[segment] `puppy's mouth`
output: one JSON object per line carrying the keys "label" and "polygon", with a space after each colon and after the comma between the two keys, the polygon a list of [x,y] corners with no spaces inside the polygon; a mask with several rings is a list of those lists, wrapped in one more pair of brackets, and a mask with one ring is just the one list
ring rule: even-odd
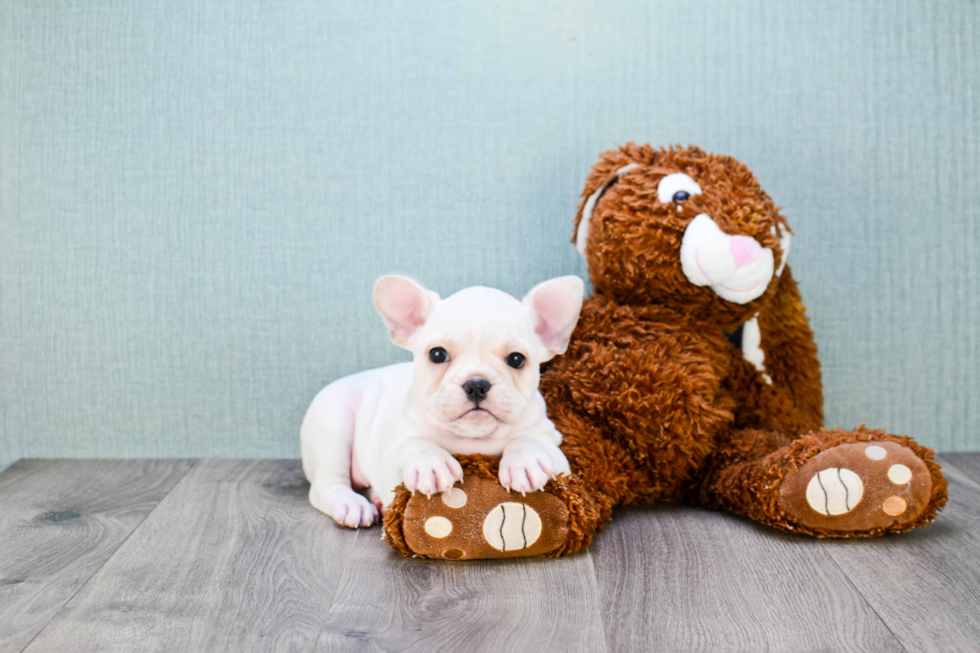
{"label": "puppy's mouth", "polygon": [[479,419],[488,416],[498,419],[495,414],[483,407],[476,405],[463,413],[455,419],[457,420],[466,419],[464,418]]}

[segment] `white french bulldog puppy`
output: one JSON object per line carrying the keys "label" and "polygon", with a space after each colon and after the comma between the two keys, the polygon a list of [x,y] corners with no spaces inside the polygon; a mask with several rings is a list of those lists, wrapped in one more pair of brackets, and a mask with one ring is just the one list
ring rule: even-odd
{"label": "white french bulldog puppy", "polygon": [[[561,436],[547,416],[544,399],[538,390],[540,364],[565,351],[582,307],[584,284],[578,277],[567,276],[540,283],[520,301],[498,290],[482,287],[467,288],[444,300],[409,278],[385,275],[374,284],[374,302],[386,325],[392,342],[414,353],[414,361],[354,374],[330,384],[315,397],[300,427],[303,467],[310,484],[310,504],[342,524],[353,528],[370,526],[378,520],[380,508],[389,504],[399,483],[429,496],[451,489],[463,476],[461,467],[451,454],[482,454],[500,456],[499,479],[504,488],[524,493],[542,489],[549,479],[571,470],[560,448]],[[354,490],[369,488],[371,502]]]}

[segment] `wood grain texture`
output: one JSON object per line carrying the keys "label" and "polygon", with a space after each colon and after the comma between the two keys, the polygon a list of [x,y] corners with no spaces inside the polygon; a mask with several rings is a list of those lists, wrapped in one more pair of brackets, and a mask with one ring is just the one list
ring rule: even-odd
{"label": "wood grain texture", "polygon": [[589,551],[569,558],[507,561],[449,562],[402,558],[381,541],[378,528],[356,532],[338,527],[307,504],[308,486],[296,461],[22,461],[0,476],[0,651],[220,651],[309,650],[486,651],[774,650],[975,651],[980,644],[980,453],[942,457],[950,484],[950,502],[933,525],[911,533],[864,541],[820,540],[790,535],[729,515],[679,505],[621,509]]}
{"label": "wood grain texture", "polygon": [[960,483],[980,489],[980,453],[963,453],[959,454],[944,454],[939,457],[941,463],[944,467],[944,471],[948,477]]}
{"label": "wood grain texture", "polygon": [[230,461],[202,460],[81,592],[58,615],[27,651],[221,651],[310,650],[323,622],[354,538],[307,504],[308,487],[297,461]]}
{"label": "wood grain texture", "polygon": [[193,465],[188,460],[21,460],[0,475],[0,645],[0,651],[20,651],[46,626],[55,615],[92,577]]}
{"label": "wood grain texture", "polygon": [[604,635],[594,571],[587,552],[564,558],[458,562],[405,558],[380,541],[377,530],[359,532],[357,541],[315,651],[605,651]]}
{"label": "wood grain texture", "polygon": [[622,509],[591,547],[611,649],[618,651],[750,651],[847,650],[890,651],[901,650],[900,644],[815,539],[789,535],[728,514],[680,506],[663,506]]}
{"label": "wood grain texture", "polygon": [[[975,651],[980,649],[980,486],[970,481],[951,459],[940,457],[950,484],[949,502],[933,525],[910,533],[866,541],[826,541],[821,543],[908,651]],[[980,457],[974,454],[967,460],[974,471],[980,466]],[[965,458],[957,457],[955,462],[962,462]]]}

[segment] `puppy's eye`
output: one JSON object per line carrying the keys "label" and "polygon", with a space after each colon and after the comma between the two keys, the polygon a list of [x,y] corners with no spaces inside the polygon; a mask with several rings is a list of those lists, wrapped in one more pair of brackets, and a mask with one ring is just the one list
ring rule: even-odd
{"label": "puppy's eye", "polygon": [[671,202],[680,203],[689,200],[692,196],[701,194],[703,189],[690,177],[683,173],[671,173],[662,178],[658,184],[657,192],[659,201],[664,204]]}
{"label": "puppy's eye", "polygon": [[525,363],[525,357],[522,353],[514,352],[509,354],[506,360],[507,365],[515,369],[519,369],[523,367]]}
{"label": "puppy's eye", "polygon": [[444,348],[440,347],[434,347],[429,352],[429,360],[434,363],[439,364],[446,363],[449,359],[449,354]]}

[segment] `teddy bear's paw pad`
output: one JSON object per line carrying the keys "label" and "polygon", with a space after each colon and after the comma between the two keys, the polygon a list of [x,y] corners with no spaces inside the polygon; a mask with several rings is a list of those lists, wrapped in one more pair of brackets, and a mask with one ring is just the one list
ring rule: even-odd
{"label": "teddy bear's paw pad", "polygon": [[453,560],[535,556],[546,554],[562,545],[568,536],[569,513],[564,503],[555,496],[545,491],[530,493],[526,496],[506,490],[496,481],[468,474],[450,490],[430,498],[417,494],[409,499],[405,509],[403,529],[406,544],[416,555]]}
{"label": "teddy bear's paw pad", "polygon": [[785,478],[780,489],[780,505],[790,518],[801,525],[831,535],[883,529],[909,522],[920,516],[927,506],[931,496],[932,480],[927,466],[913,451],[895,442],[883,441],[840,444],[817,455]]}

